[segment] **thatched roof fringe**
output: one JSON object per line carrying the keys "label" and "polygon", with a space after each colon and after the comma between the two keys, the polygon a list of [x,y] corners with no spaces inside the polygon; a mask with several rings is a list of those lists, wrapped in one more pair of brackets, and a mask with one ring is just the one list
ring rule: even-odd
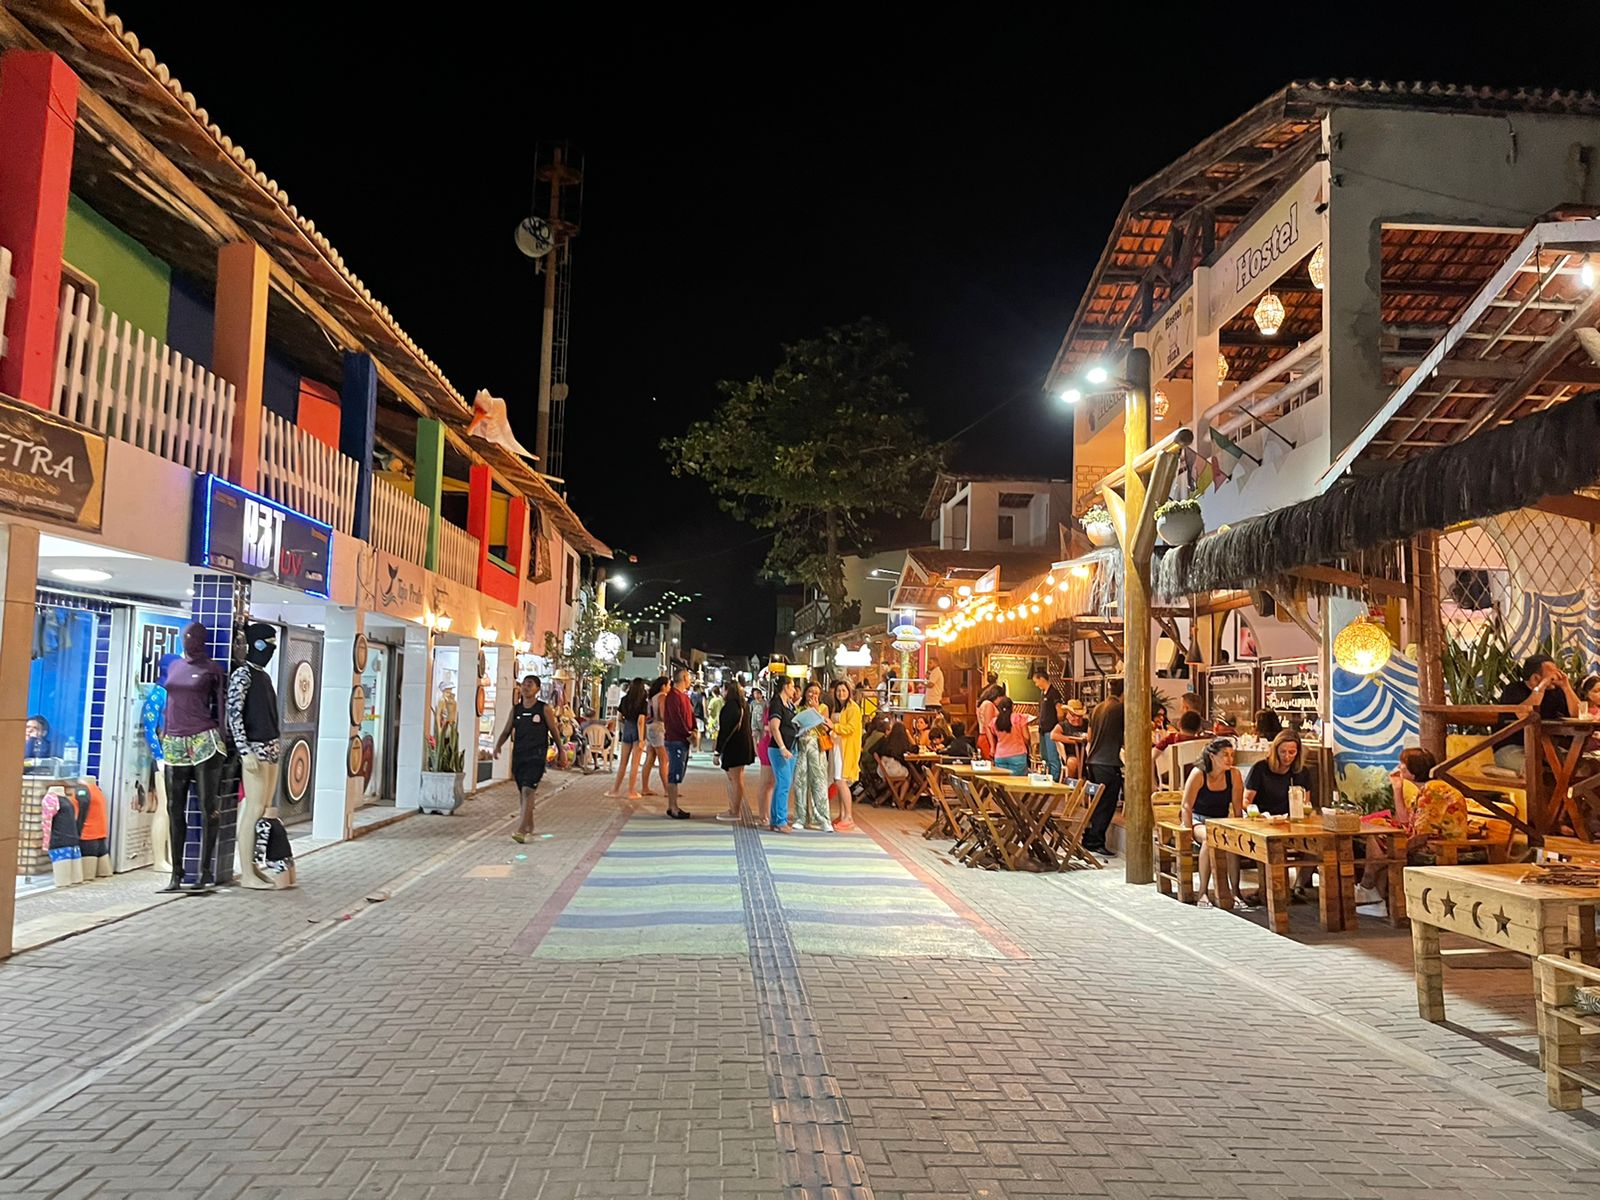
{"label": "thatched roof fringe", "polygon": [[1244,521],[1163,558],[1156,581],[1158,598],[1173,603],[1198,592],[1254,586],[1281,577],[1296,567],[1330,562],[1408,538],[1416,533],[1527,507],[1547,495],[1565,495],[1600,481],[1600,392],[1591,392],[1508,424],[1487,429],[1459,443],[1415,456],[1396,469],[1377,477],[1343,480],[1324,495]]}
{"label": "thatched roof fringe", "polygon": [[1098,548],[1083,557],[1082,561],[1094,563],[1095,573],[1086,609],[1090,615],[1107,616],[1113,611],[1122,612],[1124,578],[1122,549],[1118,544],[1108,547]]}

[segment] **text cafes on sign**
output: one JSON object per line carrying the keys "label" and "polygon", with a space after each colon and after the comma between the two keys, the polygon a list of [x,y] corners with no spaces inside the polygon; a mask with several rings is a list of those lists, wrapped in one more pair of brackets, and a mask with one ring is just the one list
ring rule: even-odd
{"label": "text cafes on sign", "polygon": [[331,527],[208,473],[197,477],[193,518],[191,525],[191,564],[280,585],[319,597],[328,596],[333,537]]}

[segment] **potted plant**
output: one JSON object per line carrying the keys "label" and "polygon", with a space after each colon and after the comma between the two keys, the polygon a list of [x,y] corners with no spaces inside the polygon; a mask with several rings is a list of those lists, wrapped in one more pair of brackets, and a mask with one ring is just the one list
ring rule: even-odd
{"label": "potted plant", "polygon": [[1079,518],[1086,534],[1092,544],[1098,547],[1104,547],[1114,544],[1116,537],[1115,529],[1109,511],[1100,505],[1094,505]]}
{"label": "potted plant", "polygon": [[459,730],[454,722],[443,724],[437,737],[430,736],[421,782],[420,811],[447,814],[454,812],[464,799],[462,776],[464,757],[459,744]]}
{"label": "potted plant", "polygon": [[1192,498],[1170,500],[1158,507],[1155,513],[1157,529],[1163,541],[1170,546],[1179,546],[1194,542],[1204,531],[1204,521],[1199,500]]}

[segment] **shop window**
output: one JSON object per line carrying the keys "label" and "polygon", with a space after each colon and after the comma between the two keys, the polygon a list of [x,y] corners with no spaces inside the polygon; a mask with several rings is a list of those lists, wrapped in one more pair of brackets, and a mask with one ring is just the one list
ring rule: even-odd
{"label": "shop window", "polygon": [[1001,514],[998,518],[998,536],[1001,541],[1011,541],[1014,537],[1014,516],[1010,514]]}
{"label": "shop window", "polygon": [[27,773],[75,777],[84,770],[90,738],[89,719],[94,696],[94,672],[97,643],[97,619],[94,613],[76,609],[41,605],[36,609],[30,675],[25,757],[29,762]]}
{"label": "shop window", "polygon": [[578,561],[577,556],[569,553],[566,562],[565,585],[565,603],[569,605],[576,601],[578,593]]}

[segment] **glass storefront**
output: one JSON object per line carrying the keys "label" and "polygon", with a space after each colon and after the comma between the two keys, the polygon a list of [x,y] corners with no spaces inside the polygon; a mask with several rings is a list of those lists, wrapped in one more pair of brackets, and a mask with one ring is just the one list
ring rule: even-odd
{"label": "glass storefront", "polygon": [[365,701],[360,735],[362,746],[361,774],[364,780],[363,803],[392,805],[394,801],[394,732],[398,723],[396,666],[399,658],[395,648],[383,643],[371,642],[361,680]]}
{"label": "glass storefront", "polygon": [[477,722],[478,736],[477,759],[477,780],[482,783],[492,779],[494,764],[493,746],[496,735],[497,671],[500,649],[491,645],[479,650],[479,677],[477,689]]}

